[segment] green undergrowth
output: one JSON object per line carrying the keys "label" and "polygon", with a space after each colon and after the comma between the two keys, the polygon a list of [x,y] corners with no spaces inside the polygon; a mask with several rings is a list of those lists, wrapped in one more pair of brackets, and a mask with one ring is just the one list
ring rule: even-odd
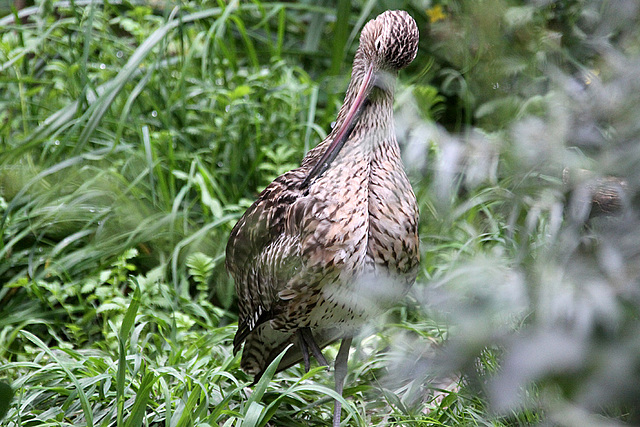
{"label": "green undergrowth", "polygon": [[[314,365],[309,374],[299,365],[274,375],[275,363],[257,383],[239,369],[239,356],[232,353],[237,317],[233,284],[224,269],[224,251],[231,226],[273,178],[298,165],[305,152],[327,136],[342,100],[359,31],[367,20],[386,9],[403,8],[414,16],[422,33],[418,57],[399,77],[396,107],[397,131],[407,170],[420,206],[421,270],[416,284],[404,302],[369,327],[354,341],[343,402],[343,426],[576,425],[637,421],[637,319],[640,308],[636,287],[637,197],[637,106],[639,37],[632,2],[614,9],[599,1],[531,2],[492,0],[473,2],[443,1],[203,2],[108,2],[42,2],[17,10],[0,4],[0,398],[0,426],[140,426],[322,426],[330,422],[334,397],[332,372]],[[592,219],[580,196],[594,181],[564,182],[566,168],[622,178],[629,193],[625,221]],[[336,345],[324,350],[330,360],[337,355]]]}

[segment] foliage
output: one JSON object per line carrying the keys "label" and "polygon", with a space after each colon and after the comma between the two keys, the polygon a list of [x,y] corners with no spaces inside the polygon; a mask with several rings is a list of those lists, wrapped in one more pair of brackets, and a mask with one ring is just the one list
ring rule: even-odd
{"label": "foliage", "polygon": [[[409,299],[361,336],[351,357],[342,417],[347,425],[493,425],[638,423],[638,344],[637,201],[639,48],[638,5],[631,0],[612,5],[602,1],[530,2],[500,0],[462,1],[336,2],[180,2],[44,2],[0,17],[0,345],[0,416],[2,425],[325,425],[331,414],[331,376],[318,367],[305,374],[299,365],[276,375],[270,370],[253,388],[232,350],[235,321],[233,286],[224,271],[224,249],[231,226],[265,185],[298,162],[326,134],[340,104],[359,31],[366,20],[387,8],[406,8],[416,19],[421,30],[420,55],[400,77],[396,117],[399,138],[421,210],[422,272]],[[622,212],[613,217],[591,218],[590,192],[603,176],[619,178],[625,195]],[[588,170],[576,180],[562,181],[564,171]]]}

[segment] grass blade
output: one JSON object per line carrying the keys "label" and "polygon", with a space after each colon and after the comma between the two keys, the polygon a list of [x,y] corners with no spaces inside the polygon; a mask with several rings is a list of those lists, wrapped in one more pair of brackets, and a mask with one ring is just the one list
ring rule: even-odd
{"label": "grass blade", "polygon": [[140,291],[139,286],[136,286],[133,297],[121,325],[118,338],[119,350],[118,368],[116,381],[117,418],[117,426],[121,426],[123,421],[124,404],[125,398],[124,393],[126,377],[126,344],[129,338],[130,331],[135,323],[135,319],[140,305]]}
{"label": "grass blade", "polygon": [[0,420],[2,420],[8,411],[10,405],[14,395],[14,391],[10,385],[4,382],[0,381]]}
{"label": "grass blade", "polygon": [[144,376],[141,382],[139,390],[136,394],[136,398],[130,416],[124,425],[126,427],[138,427],[142,425],[146,413],[147,405],[153,386],[157,380],[156,375],[148,371]]}
{"label": "grass blade", "polygon": [[351,8],[351,2],[347,0],[338,0],[337,13],[337,18],[332,37],[332,43],[333,47],[331,61],[330,74],[335,75],[339,73],[343,65],[344,59],[346,55],[347,40],[349,32],[349,19]]}
{"label": "grass blade", "polygon": [[248,409],[254,402],[260,402],[270,382],[274,375],[281,360],[285,354],[292,344],[290,344],[286,349],[281,352],[279,356],[274,359],[264,372],[262,376],[255,386],[253,392],[248,400],[246,404]]}

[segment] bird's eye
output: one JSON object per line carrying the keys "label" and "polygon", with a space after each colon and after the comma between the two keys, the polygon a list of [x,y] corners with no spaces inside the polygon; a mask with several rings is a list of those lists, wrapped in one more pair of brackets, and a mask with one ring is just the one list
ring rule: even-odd
{"label": "bird's eye", "polygon": [[378,37],[375,41],[374,43],[376,51],[380,52],[382,47],[382,37]]}

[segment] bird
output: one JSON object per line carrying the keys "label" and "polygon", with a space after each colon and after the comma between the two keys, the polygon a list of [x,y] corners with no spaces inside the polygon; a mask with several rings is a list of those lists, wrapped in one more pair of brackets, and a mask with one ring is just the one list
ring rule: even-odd
{"label": "bird", "polygon": [[[306,372],[310,367],[310,354],[322,365],[329,366],[321,350],[328,345],[341,339],[334,370],[336,393],[342,395],[350,347],[353,338],[367,321],[383,313],[405,295],[416,279],[420,263],[417,201],[403,166],[394,128],[393,113],[394,92],[398,71],[409,65],[417,55],[419,32],[415,21],[406,11],[396,10],[382,13],[363,27],[354,59],[350,82],[333,128],[325,139],[307,153],[298,167],[279,176],[265,188],[232,229],[226,248],[226,268],[234,280],[238,301],[238,329],[234,339],[234,355],[242,349],[240,367],[257,381],[271,362],[289,346],[278,366],[278,372],[303,360]],[[336,399],[334,406],[333,425],[340,425],[341,405]]]}

